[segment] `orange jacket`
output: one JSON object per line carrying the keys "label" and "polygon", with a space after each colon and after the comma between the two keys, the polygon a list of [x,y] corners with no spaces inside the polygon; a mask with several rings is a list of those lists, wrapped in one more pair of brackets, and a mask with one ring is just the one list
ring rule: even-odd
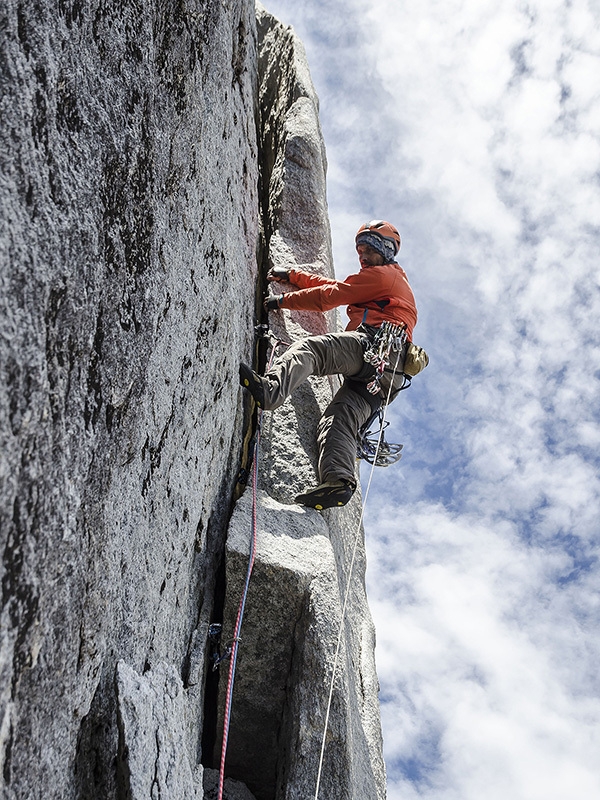
{"label": "orange jacket", "polygon": [[295,310],[326,311],[348,303],[347,312],[350,321],[346,330],[355,330],[362,322],[378,328],[385,320],[397,325],[404,323],[407,327],[408,338],[412,341],[412,333],[417,321],[417,311],[414,297],[405,272],[395,261],[384,265],[361,268],[360,272],[348,276],[343,282],[297,269],[290,269],[289,281],[300,288],[284,294],[281,307]]}

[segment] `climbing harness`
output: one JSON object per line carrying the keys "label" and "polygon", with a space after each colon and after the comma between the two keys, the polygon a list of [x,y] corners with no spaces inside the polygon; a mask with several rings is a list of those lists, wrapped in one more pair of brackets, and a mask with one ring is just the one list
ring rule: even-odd
{"label": "climbing harness", "polygon": [[318,800],[328,727],[340,649],[344,623],[351,585],[352,574],[356,556],[359,538],[371,485],[374,469],[377,464],[385,425],[385,415],[392,393],[393,380],[396,369],[395,366],[392,371],[392,378],[386,399],[382,407],[382,424],[379,434],[379,439],[376,445],[368,481],[363,500],[362,508],[356,531],[351,561],[346,586],[340,621],[340,625],[333,663],[330,688],[324,723],[323,735],[318,768],[314,800]]}
{"label": "climbing harness", "polygon": [[[367,386],[368,391],[375,395],[381,391],[381,380],[385,372],[390,371],[390,357],[392,353],[400,354],[407,340],[406,325],[397,325],[384,321],[376,331],[364,353],[364,360],[375,368],[375,377]],[[396,366],[392,371],[396,372]]]}

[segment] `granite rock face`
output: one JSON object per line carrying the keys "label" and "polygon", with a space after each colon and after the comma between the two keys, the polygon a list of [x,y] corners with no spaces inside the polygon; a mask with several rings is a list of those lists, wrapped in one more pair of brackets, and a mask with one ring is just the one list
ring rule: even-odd
{"label": "granite rock face", "polygon": [[[2,603],[0,622],[0,769],[5,800],[44,796],[45,800],[202,797],[202,765],[214,766],[218,691],[208,665],[208,625],[222,612],[226,629],[247,549],[248,491],[239,499],[227,534],[250,414],[237,382],[237,364],[252,357],[265,271],[270,264],[304,263],[329,275],[332,269],[325,192],[325,160],[316,99],[301,45],[289,30],[247,0],[194,0],[190,3],[56,0],[6,1],[0,10],[0,532]],[[241,654],[230,749],[225,799],[309,796],[325,691],[359,509],[358,501],[340,514],[307,512],[289,504],[294,492],[313,478],[315,417],[336,385],[326,379],[303,387],[263,428],[261,466],[261,552],[245,632],[250,641]],[[384,797],[372,630],[362,583],[364,562],[361,531],[342,645],[323,780],[326,797]],[[253,752],[245,720],[268,676],[273,677],[271,703],[256,737],[266,743],[266,767],[257,777],[247,763]],[[272,328],[285,340],[337,324],[335,315],[287,314],[272,320]],[[275,620],[270,651],[259,643],[264,619]],[[214,797],[214,772],[205,770],[205,797]],[[222,559],[227,535],[227,599]]]}
{"label": "granite rock face", "polygon": [[113,798],[118,737],[114,676],[117,661],[123,660],[139,673],[161,661],[174,665],[195,697],[199,715],[187,737],[192,763],[198,761],[204,669],[202,637],[193,634],[212,614],[213,589],[243,437],[236,363],[251,345],[259,237],[258,162],[255,116],[257,69],[255,10],[246,0],[196,2],[34,2],[7,1],[0,10],[1,83],[0,379],[2,608],[0,754],[6,797],[60,798]]}
{"label": "granite rock face", "polygon": [[[279,410],[263,414],[259,452],[259,477],[256,504],[256,560],[249,588],[239,651],[227,761],[231,776],[244,780],[259,800],[302,800],[315,795],[323,736],[325,744],[319,796],[341,800],[377,800],[386,796],[374,654],[374,631],[364,588],[365,556],[359,492],[347,507],[321,513],[292,504],[297,492],[315,484],[316,449],[315,424],[339,384],[336,379],[313,379],[299,388]],[[260,59],[262,63],[260,93],[262,131],[272,132],[276,150],[268,155],[261,174],[269,186],[266,225],[267,261],[270,266],[300,266],[333,277],[329,225],[325,202],[325,155],[318,118],[318,107],[302,46],[293,33],[259,10],[258,21]],[[227,587],[224,632],[231,636],[246,574],[253,527],[252,493],[249,488],[235,507],[227,539]],[[271,313],[270,325],[275,338],[284,342],[337,327],[337,316],[283,311]],[[331,713],[326,727],[327,704],[333,680]],[[220,709],[224,707],[225,679],[222,675]]]}
{"label": "granite rock face", "polygon": [[118,722],[120,737],[119,758],[122,786],[127,797],[133,800],[143,800],[154,796],[168,800],[185,797],[190,800],[203,799],[202,774],[196,775],[188,756],[185,726],[188,706],[182,680],[174,666],[161,662],[141,677],[130,667],[122,661],[117,664],[116,689],[118,701]]}

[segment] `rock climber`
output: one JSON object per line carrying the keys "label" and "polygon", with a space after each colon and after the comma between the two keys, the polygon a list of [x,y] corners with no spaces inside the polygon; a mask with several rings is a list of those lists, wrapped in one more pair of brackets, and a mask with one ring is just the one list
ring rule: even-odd
{"label": "rock climber", "polygon": [[402,370],[407,344],[395,355],[396,364],[392,363],[381,379],[381,390],[374,396],[366,387],[375,375],[375,367],[365,362],[364,353],[380,326],[386,322],[405,327],[408,342],[412,341],[412,333],[418,319],[415,300],[404,269],[394,260],[401,246],[401,238],[397,229],[387,221],[374,220],[361,226],[354,239],[361,270],[340,281],[298,269],[272,268],[266,278],[273,283],[288,282],[298,289],[268,297],[264,304],[267,310],[287,309],[325,312],[341,305],[347,305],[348,324],[345,331],[307,337],[294,343],[278,358],[263,377],[244,364],[240,364],[240,384],[249,390],[258,406],[265,410],[273,410],[279,407],[298,385],[310,376],[343,375],[344,382],[322,415],[317,428],[319,485],[295,497],[296,502],[319,510],[344,505],[350,500],[356,488],[355,462],[358,433],[361,427],[383,403],[388,396],[393,399],[403,382]]}

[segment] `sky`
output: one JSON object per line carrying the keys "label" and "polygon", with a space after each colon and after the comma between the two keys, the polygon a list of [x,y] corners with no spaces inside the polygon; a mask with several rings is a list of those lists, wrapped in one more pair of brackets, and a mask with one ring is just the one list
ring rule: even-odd
{"label": "sky", "polygon": [[377,657],[389,800],[597,800],[600,796],[600,589],[598,550],[600,534],[600,268],[600,0],[418,0],[305,0],[270,0],[265,6],[303,39],[318,96],[328,161],[328,199],[337,277],[357,270],[353,238],[360,224],[372,218],[387,219],[399,227],[403,241],[399,261],[407,271],[420,311],[414,338],[430,354],[430,365],[389,409],[388,440],[405,444],[400,463],[375,472],[366,510],[369,600],[377,630]]}

